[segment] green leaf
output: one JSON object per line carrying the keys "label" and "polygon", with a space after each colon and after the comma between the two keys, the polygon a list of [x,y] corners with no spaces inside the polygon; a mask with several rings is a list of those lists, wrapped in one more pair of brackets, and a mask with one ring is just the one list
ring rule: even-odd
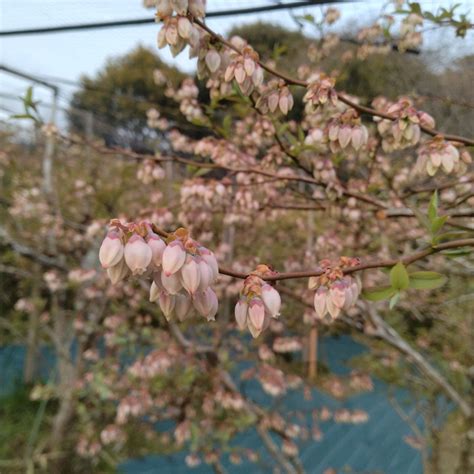
{"label": "green leaf", "polygon": [[398,292],[395,294],[394,294],[390,300],[389,304],[389,308],[392,309],[393,309],[398,302],[400,298],[400,293]]}
{"label": "green leaf", "polygon": [[452,249],[441,252],[442,254],[447,256],[450,257],[454,257],[467,255],[471,254],[473,250],[471,248],[465,247],[467,248]]}
{"label": "green leaf", "polygon": [[409,288],[409,282],[410,278],[406,269],[402,262],[398,262],[390,271],[390,281],[392,287],[398,290],[403,290]]}
{"label": "green leaf", "polygon": [[442,217],[437,217],[432,221],[431,228],[431,234],[435,234],[439,232],[446,222],[448,220],[449,216],[440,216]]}
{"label": "green leaf", "polygon": [[427,271],[420,271],[418,272],[414,272],[409,275],[410,279],[410,288],[417,289],[426,289],[426,290],[438,288],[445,284],[447,280],[446,276],[443,275],[437,272]]}
{"label": "green leaf", "polygon": [[437,218],[438,214],[438,194],[436,189],[433,194],[429,204],[428,211],[428,217],[431,223]]}
{"label": "green leaf", "polygon": [[396,293],[396,289],[395,289],[390,286],[371,288],[363,291],[362,296],[366,299],[370,301],[379,301],[388,299],[392,297]]}

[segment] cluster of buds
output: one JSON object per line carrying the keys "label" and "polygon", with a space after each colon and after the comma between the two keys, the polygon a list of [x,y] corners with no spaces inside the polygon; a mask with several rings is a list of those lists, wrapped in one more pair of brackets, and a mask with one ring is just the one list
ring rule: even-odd
{"label": "cluster of buds", "polygon": [[368,129],[362,124],[357,112],[353,109],[349,109],[331,120],[328,127],[328,131],[329,145],[333,153],[350,146],[356,151],[367,144],[368,138]]}
{"label": "cluster of buds", "polygon": [[205,15],[205,0],[157,0],[156,4],[157,10],[156,15],[158,19],[162,20],[173,15],[175,13],[178,15],[185,16],[189,14],[196,18],[203,19]]}
{"label": "cluster of buds", "polygon": [[401,24],[400,29],[400,39],[398,43],[398,48],[400,52],[404,52],[409,48],[414,48],[419,46],[422,42],[422,35],[420,31],[416,31],[416,27],[423,25],[423,17],[415,13],[411,13],[411,14],[405,17]]}
{"label": "cluster of buds", "polygon": [[391,152],[397,149],[402,149],[417,144],[421,136],[420,125],[427,128],[435,128],[435,122],[432,116],[422,111],[417,111],[414,107],[412,102],[409,98],[403,97],[395,103],[388,103],[384,98],[378,98],[374,100],[373,104],[375,108],[393,116],[394,120],[385,119],[378,117],[374,117],[374,121],[378,122],[377,127],[380,134],[383,137],[382,144],[384,151]]}
{"label": "cluster of buds", "polygon": [[308,284],[309,290],[316,290],[314,297],[314,307],[318,318],[322,320],[329,314],[331,320],[335,320],[339,315],[342,310],[347,310],[355,304],[359,296],[361,289],[360,280],[349,275],[344,275],[344,269],[350,268],[356,266],[360,263],[358,258],[340,257],[339,261],[334,263],[327,259],[321,261],[320,266],[323,272],[320,276],[310,278]]}
{"label": "cluster of buds", "polygon": [[188,44],[195,44],[199,39],[199,33],[188,18],[185,16],[177,16],[175,17],[169,16],[163,19],[163,25],[158,35],[158,47],[161,49],[168,45],[173,56],[177,56]]}
{"label": "cluster of buds", "polygon": [[322,73],[317,76],[318,77],[310,81],[307,88],[307,91],[303,99],[303,101],[312,105],[315,107],[326,104],[328,101],[336,107],[338,99],[335,87],[335,79]]}
{"label": "cluster of buds", "polygon": [[263,114],[274,113],[279,109],[285,115],[293,108],[294,100],[289,88],[283,80],[274,80],[269,82],[268,86],[266,89],[260,96],[256,103],[256,106]]}
{"label": "cluster of buds", "polygon": [[159,164],[152,160],[144,160],[138,168],[137,173],[137,179],[143,183],[147,185],[155,181],[161,180],[165,178],[165,172],[163,168]]}
{"label": "cluster of buds", "polygon": [[443,136],[437,135],[432,139],[427,141],[421,145],[418,151],[417,170],[421,171],[425,169],[430,176],[434,176],[441,166],[447,173],[460,171],[465,165],[471,163],[472,159],[469,153],[466,149],[460,153],[456,147],[450,142],[444,140]]}
{"label": "cluster of buds", "polygon": [[181,322],[191,316],[191,307],[208,320],[214,320],[218,307],[217,297],[211,287],[218,277],[218,266],[215,254],[190,238],[188,230],[181,228],[167,236],[165,241],[155,232],[152,224],[144,222],[122,224],[118,219],[110,222],[110,229],[100,248],[99,255],[100,262],[107,272],[113,284],[119,282],[129,274],[151,276],[153,280],[150,290],[150,301],[157,301],[165,317],[170,320],[175,314]]}
{"label": "cluster of buds", "polygon": [[243,330],[247,327],[254,338],[258,337],[264,329],[268,327],[272,318],[276,318],[280,315],[281,298],[277,290],[262,278],[277,274],[266,265],[260,264],[245,280],[239,299],[235,307],[235,318],[239,329]]}
{"label": "cluster of buds", "polygon": [[339,10],[335,8],[329,7],[324,13],[324,20],[328,25],[332,25],[334,23],[339,19],[341,15]]}
{"label": "cluster of buds", "polygon": [[224,76],[225,81],[229,82],[235,79],[241,91],[245,95],[250,95],[255,87],[260,87],[264,80],[263,70],[259,63],[259,58],[258,53],[249,46],[244,46],[239,53],[233,52],[231,62],[227,67]]}

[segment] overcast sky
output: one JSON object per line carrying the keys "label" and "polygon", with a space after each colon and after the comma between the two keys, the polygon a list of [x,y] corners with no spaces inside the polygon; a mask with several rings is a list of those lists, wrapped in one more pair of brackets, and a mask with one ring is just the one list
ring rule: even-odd
{"label": "overcast sky", "polygon": [[[160,26],[153,24],[139,26],[36,35],[6,37],[0,38],[0,63],[39,76],[53,76],[76,80],[83,74],[94,75],[108,57],[124,54],[139,44],[156,48],[156,36]],[[64,25],[70,24],[152,17],[154,11],[144,9],[141,0],[0,0],[0,30],[6,30]],[[337,4],[343,14],[338,28],[362,26],[377,15],[385,2],[381,0],[363,1]],[[295,24],[287,10],[212,19],[207,21],[214,30],[224,33],[235,25],[262,20],[280,24],[294,29]],[[22,95],[28,85],[27,81],[15,78],[0,71],[0,103],[5,108],[17,110],[18,103],[1,96],[1,93]],[[208,0],[208,11],[238,8],[275,3],[271,0]],[[455,42],[453,34],[444,30],[443,34],[432,33],[435,42],[444,42],[443,46],[449,46],[452,53],[463,54],[473,43],[473,35],[463,42]],[[164,60],[177,65],[184,70],[193,71],[194,61],[187,60],[187,52],[182,53],[177,59],[173,59],[167,50],[161,50],[160,54]],[[441,6],[450,6],[454,1],[440,0],[420,0],[423,7],[432,11]],[[67,106],[67,99],[75,88],[61,85],[61,106]],[[460,11],[467,12],[474,8],[474,0],[456,0],[462,4]],[[36,87],[36,95],[43,100],[49,100],[49,91]],[[315,6],[294,10],[299,14],[306,12],[317,13],[322,9]],[[5,118],[6,114],[0,108],[0,117]]]}

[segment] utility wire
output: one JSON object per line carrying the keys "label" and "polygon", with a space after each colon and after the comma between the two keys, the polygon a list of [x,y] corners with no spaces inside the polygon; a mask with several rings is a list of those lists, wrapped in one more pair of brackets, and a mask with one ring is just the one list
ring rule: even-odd
{"label": "utility wire", "polygon": [[[64,25],[49,27],[0,31],[0,36],[18,36],[65,32],[68,31],[76,31],[117,27],[132,26],[155,23],[155,18],[144,18],[142,19],[125,20],[117,21],[92,23],[69,25]],[[273,5],[226,10],[215,11],[206,13],[206,18],[222,17],[234,15],[240,15],[297,8],[336,3],[351,2],[356,0],[311,0],[307,1],[299,1],[285,4],[281,3]]]}

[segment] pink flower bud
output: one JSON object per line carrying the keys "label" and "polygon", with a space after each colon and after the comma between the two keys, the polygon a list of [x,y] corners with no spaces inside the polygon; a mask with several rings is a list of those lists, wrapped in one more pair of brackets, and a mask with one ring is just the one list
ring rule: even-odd
{"label": "pink flower bud", "polygon": [[266,309],[271,317],[275,318],[279,316],[280,312],[281,304],[281,298],[277,290],[267,283],[262,286],[262,295],[261,297]]}
{"label": "pink flower bud", "polygon": [[151,285],[150,290],[149,300],[150,302],[154,302],[158,300],[159,297],[162,290],[159,288],[157,284],[153,281]]}
{"label": "pink flower bud", "polygon": [[211,288],[209,288],[203,292],[199,292],[194,295],[193,302],[194,306],[198,312],[208,320],[214,320],[217,312],[218,306],[217,296]]}
{"label": "pink flower bud", "polygon": [[254,298],[250,301],[248,313],[249,317],[249,320],[252,324],[257,330],[262,330],[264,322],[265,316],[265,308],[263,303],[261,299],[257,298]]}
{"label": "pink flower bud", "polygon": [[172,274],[168,276],[163,271],[161,274],[161,282],[164,289],[169,293],[173,295],[177,294],[181,290],[182,286],[182,282],[178,273]]}
{"label": "pink flower bud", "polygon": [[128,274],[129,273],[129,269],[126,264],[124,259],[122,258],[119,263],[107,269],[107,273],[109,278],[110,278],[112,284],[114,285],[125,278]]}
{"label": "pink flower bud", "polygon": [[200,247],[199,250],[202,257],[210,267],[213,273],[213,281],[214,281],[218,278],[219,272],[218,263],[214,253],[212,252],[208,249],[204,247]]}
{"label": "pink flower bud", "polygon": [[205,15],[205,1],[203,0],[189,0],[189,4],[188,8],[190,13],[195,17],[198,18],[203,18]]}
{"label": "pink flower bud", "polygon": [[221,58],[218,52],[214,49],[210,49],[207,53],[205,57],[206,64],[209,69],[211,73],[213,73],[217,71],[221,63]]}
{"label": "pink flower bud", "polygon": [[334,304],[333,300],[329,294],[326,299],[326,304],[327,310],[332,318],[335,319],[338,317],[341,310],[339,307]]}
{"label": "pink flower bud", "polygon": [[152,262],[156,267],[161,266],[163,253],[166,247],[165,243],[158,235],[154,233],[150,233],[148,236],[148,240],[147,242],[152,251]]}
{"label": "pink flower bud", "polygon": [[345,288],[342,282],[339,281],[335,281],[337,282],[333,283],[330,289],[330,298],[336,307],[340,309],[344,306],[345,298]]}
{"label": "pink flower bud", "polygon": [[163,270],[168,276],[175,273],[180,270],[185,262],[186,258],[186,253],[183,246],[181,242],[176,240],[170,243],[166,248],[163,253],[162,260],[162,264]]}
{"label": "pink flower bud", "polygon": [[118,264],[122,258],[124,251],[124,247],[120,237],[119,233],[115,231],[110,231],[105,238],[101,245],[99,252],[99,259],[103,268],[107,268],[112,267]]}
{"label": "pink flower bud", "polygon": [[190,36],[192,27],[191,23],[187,17],[179,17],[178,22],[178,29],[179,35],[183,38],[187,39]]}
{"label": "pink flower bud", "polygon": [[194,257],[189,256],[184,264],[181,269],[180,274],[182,286],[192,295],[196,292],[199,287],[200,281],[200,272],[199,265]]}
{"label": "pink flower bud", "polygon": [[273,91],[268,97],[268,105],[270,112],[274,113],[276,111],[279,104],[279,95],[277,91]]}
{"label": "pink flower bud", "polygon": [[126,263],[134,275],[141,275],[147,270],[152,258],[152,250],[146,243],[142,237],[134,233],[125,246],[124,254]]}
{"label": "pink flower bud", "polygon": [[214,279],[214,274],[212,269],[203,258],[200,258],[198,263],[200,275],[200,281],[198,291],[205,291],[211,284]]}
{"label": "pink flower bud", "polygon": [[320,287],[319,287],[314,296],[314,305],[317,316],[321,319],[323,319],[327,311],[327,305],[326,303],[328,295],[327,294],[328,292],[326,287],[322,286]]}
{"label": "pink flower bud", "polygon": [[177,294],[176,299],[174,311],[176,315],[181,322],[187,319],[190,314],[192,305],[192,301],[189,295],[185,294]]}
{"label": "pink flower bud", "polygon": [[238,326],[240,330],[244,330],[246,328],[247,322],[247,318],[248,306],[247,301],[245,297],[241,297],[237,303],[235,307],[235,311],[234,312],[236,321]]}
{"label": "pink flower bud", "polygon": [[247,76],[252,76],[255,70],[255,63],[253,59],[247,57],[247,58],[244,59],[244,69]]}
{"label": "pink flower bud", "polygon": [[174,9],[178,15],[186,15],[188,7],[188,0],[171,0],[171,4]]}
{"label": "pink flower bud", "polygon": [[174,309],[176,300],[174,296],[169,294],[165,292],[161,292],[158,301],[161,310],[168,321],[171,319],[172,313]]}
{"label": "pink flower bud", "polygon": [[234,76],[235,76],[236,81],[240,84],[241,84],[245,81],[246,77],[246,74],[244,68],[242,64],[238,64],[235,68]]}
{"label": "pink flower bud", "polygon": [[351,132],[351,127],[347,125],[343,125],[343,126],[339,128],[338,137],[339,143],[342,148],[345,148],[349,143],[351,139],[352,131]]}

